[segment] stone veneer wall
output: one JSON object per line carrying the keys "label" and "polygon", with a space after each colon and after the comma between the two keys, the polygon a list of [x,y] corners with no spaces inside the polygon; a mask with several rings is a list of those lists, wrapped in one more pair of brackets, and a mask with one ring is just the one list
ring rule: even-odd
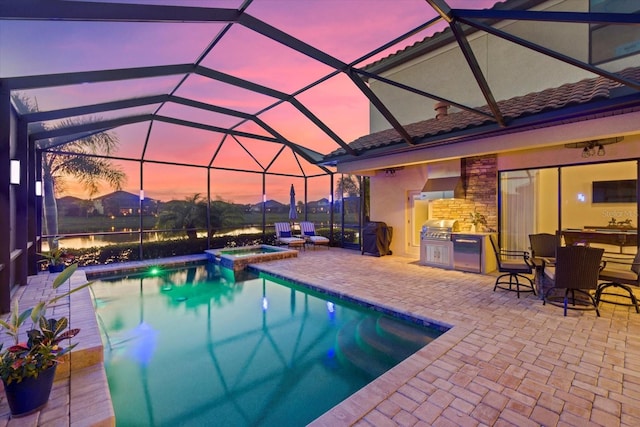
{"label": "stone veneer wall", "polygon": [[460,222],[461,231],[468,231],[471,227],[471,213],[475,210],[486,217],[488,229],[497,231],[497,190],[498,186],[497,161],[497,155],[489,155],[485,156],[471,157],[465,159],[465,171],[467,187],[465,199],[446,199],[434,201],[432,207],[433,218],[456,219]]}

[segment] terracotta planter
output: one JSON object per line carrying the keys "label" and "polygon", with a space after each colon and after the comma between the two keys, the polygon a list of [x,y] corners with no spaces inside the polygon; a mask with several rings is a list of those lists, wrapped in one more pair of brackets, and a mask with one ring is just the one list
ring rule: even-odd
{"label": "terracotta planter", "polygon": [[39,374],[37,378],[27,378],[20,382],[14,382],[4,386],[5,392],[12,416],[15,417],[22,417],[33,413],[41,409],[48,402],[53,383],[57,364]]}

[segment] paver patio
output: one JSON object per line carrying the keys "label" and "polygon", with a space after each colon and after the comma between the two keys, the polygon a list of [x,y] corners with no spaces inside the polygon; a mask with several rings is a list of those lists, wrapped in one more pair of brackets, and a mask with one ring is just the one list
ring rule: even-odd
{"label": "paver patio", "polygon": [[[630,307],[602,304],[600,319],[592,312],[571,311],[563,318],[561,308],[543,304],[536,296],[524,294],[518,301],[514,292],[492,291],[495,277],[419,266],[415,259],[396,256],[375,257],[348,250],[334,249],[301,252],[297,258],[255,264],[259,269],[452,327],[449,331],[312,423],[316,426],[365,425],[427,425],[606,426],[640,426],[640,316]],[[75,404],[81,384],[103,390],[106,386],[104,373],[85,368],[71,373],[71,378],[56,382],[56,386],[70,388],[70,399],[53,399],[41,413],[27,419],[9,420],[5,401],[0,402],[0,425],[93,425],[110,425],[113,421],[110,401],[96,399],[91,411],[105,415],[102,419],[81,417],[80,409],[87,413],[86,405]],[[90,321],[92,312],[84,310],[82,315]],[[81,317],[72,311],[72,322]],[[42,281],[42,276],[35,276],[33,282]]]}
{"label": "paver patio", "polygon": [[492,290],[495,277],[419,266],[413,259],[396,256],[371,257],[351,251],[333,250],[319,253],[311,251],[295,259],[257,265],[262,270],[285,276],[422,318],[454,326],[451,330],[314,422],[316,426],[355,425],[505,425],[528,426],[571,425],[640,426],[640,317],[633,308],[602,303],[600,319],[591,311],[571,311],[563,318],[562,308],[543,304],[537,297],[530,294],[517,299],[514,292]]}

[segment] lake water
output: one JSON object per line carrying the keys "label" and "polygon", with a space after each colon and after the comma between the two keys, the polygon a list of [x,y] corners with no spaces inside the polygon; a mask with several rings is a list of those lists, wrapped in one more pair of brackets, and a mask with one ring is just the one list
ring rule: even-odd
{"label": "lake water", "polygon": [[[139,232],[132,232],[130,233],[125,233],[98,235],[63,237],[59,238],[59,245],[61,248],[76,249],[84,249],[94,247],[102,247],[114,244],[124,244],[128,243],[135,245],[139,243]],[[214,234],[214,236],[235,236],[243,234],[254,234],[263,232],[261,228],[250,226]],[[165,233],[151,232],[147,232],[143,234],[143,242],[154,242],[167,239]],[[49,251],[47,239],[42,239],[42,251]],[[206,237],[205,233],[198,233],[198,237]]]}

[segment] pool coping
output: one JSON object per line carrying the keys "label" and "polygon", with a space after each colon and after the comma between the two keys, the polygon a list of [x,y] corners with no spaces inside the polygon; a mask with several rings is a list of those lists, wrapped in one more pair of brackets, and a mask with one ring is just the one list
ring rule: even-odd
{"label": "pool coping", "polygon": [[258,275],[262,274],[287,281],[296,285],[304,287],[318,293],[339,299],[352,304],[410,322],[411,323],[436,329],[443,333],[450,331],[455,326],[445,322],[439,321],[429,318],[401,311],[396,308],[376,302],[369,301],[365,298],[352,296],[343,292],[338,292],[316,285],[289,277],[284,274],[275,273],[270,271],[261,270],[259,266],[255,265],[249,265],[246,269],[250,272]]}

